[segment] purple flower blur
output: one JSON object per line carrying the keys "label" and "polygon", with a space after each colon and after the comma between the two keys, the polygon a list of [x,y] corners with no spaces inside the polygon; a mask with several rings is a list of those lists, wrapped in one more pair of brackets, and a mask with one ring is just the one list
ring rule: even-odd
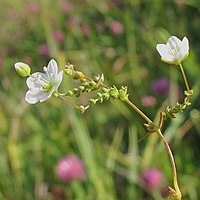
{"label": "purple flower blur", "polygon": [[60,179],[67,182],[69,181],[76,180],[83,180],[85,177],[85,170],[82,162],[78,157],[74,155],[69,155],[71,156],[66,156],[62,158],[62,159],[58,161],[57,170],[57,174]]}
{"label": "purple flower blur", "polygon": [[87,24],[83,24],[81,28],[81,33],[82,31],[83,36],[89,36],[90,34],[90,28]]}
{"label": "purple flower blur", "polygon": [[146,107],[150,107],[155,106],[157,102],[156,101],[155,97],[151,96],[144,96],[141,100],[142,105]]}
{"label": "purple flower blur", "polygon": [[151,169],[148,169],[144,171],[143,172],[141,176],[141,178],[143,182],[143,186],[147,188],[148,189],[152,189],[150,190],[157,188],[158,188],[158,187],[160,184],[163,178],[163,177],[162,173],[158,170],[154,168],[149,168]]}
{"label": "purple flower blur", "polygon": [[72,9],[72,3],[71,5],[70,1],[66,0],[62,0],[61,3],[61,5],[60,6],[63,11],[67,13]]}
{"label": "purple flower blur", "polygon": [[161,78],[161,79],[154,80],[152,83],[151,88],[153,93],[156,94],[167,94],[169,91],[169,86],[170,88],[169,81],[169,80],[165,78]]}
{"label": "purple flower blur", "polygon": [[38,50],[41,56],[48,57],[50,52],[49,47],[47,44],[42,44],[40,45]]}
{"label": "purple flower blur", "polygon": [[64,38],[64,35],[62,31],[60,30],[58,30],[53,33],[54,34],[54,38],[57,43],[59,43],[63,42]]}
{"label": "purple flower blur", "polygon": [[109,25],[109,27],[112,33],[116,35],[119,35],[123,33],[124,29],[123,25],[118,21],[112,21]]}
{"label": "purple flower blur", "polygon": [[38,14],[40,12],[40,8],[39,4],[33,2],[29,2],[27,5],[27,9],[29,13],[30,12],[32,14]]}

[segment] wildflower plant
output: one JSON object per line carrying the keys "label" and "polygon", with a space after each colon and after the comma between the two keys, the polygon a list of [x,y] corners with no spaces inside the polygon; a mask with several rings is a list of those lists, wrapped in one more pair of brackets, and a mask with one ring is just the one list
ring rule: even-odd
{"label": "wildflower plant", "polygon": [[[168,40],[166,44],[157,44],[156,48],[161,57],[161,60],[166,63],[171,64],[178,65],[181,71],[186,89],[184,92],[185,97],[183,102],[177,102],[174,107],[168,106],[164,110],[159,113],[159,120],[158,124],[153,121],[144,113],[131,101],[127,86],[116,87],[115,85],[111,86],[106,85],[104,81],[104,75],[102,74],[95,76],[92,78],[87,76],[82,72],[77,70],[73,64],[68,63],[63,71],[58,72],[58,66],[55,60],[52,59],[49,63],[47,67],[44,67],[44,73],[37,72],[30,74],[31,71],[29,66],[20,62],[15,64],[15,68],[18,74],[23,77],[28,77],[26,82],[29,89],[25,96],[26,101],[31,104],[46,101],[52,96],[59,98],[81,111],[83,113],[92,104],[102,103],[110,99],[117,99],[129,105],[133,109],[146,121],[144,124],[148,132],[139,140],[142,140],[150,134],[157,134],[164,145],[169,156],[173,173],[173,187],[169,187],[169,193],[177,200],[182,200],[182,194],[178,183],[177,170],[173,154],[167,141],[162,132],[163,122],[169,118],[174,119],[177,113],[183,112],[190,104],[190,97],[193,93],[189,86],[187,79],[182,63],[188,56],[189,52],[189,44],[188,40],[185,36],[182,41],[175,36],[171,36]],[[65,93],[57,91],[63,79],[63,74],[64,74],[78,81],[79,85],[70,90],[67,90]],[[78,97],[85,93],[89,93],[91,92],[96,92],[94,97],[89,99],[87,105],[77,105],[67,99],[72,96]]]}

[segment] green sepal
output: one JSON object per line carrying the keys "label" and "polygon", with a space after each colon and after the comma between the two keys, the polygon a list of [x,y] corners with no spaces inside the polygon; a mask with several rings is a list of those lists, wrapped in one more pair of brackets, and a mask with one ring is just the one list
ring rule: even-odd
{"label": "green sepal", "polygon": [[190,91],[185,90],[184,93],[186,96],[191,96],[193,94],[193,90],[188,90]]}

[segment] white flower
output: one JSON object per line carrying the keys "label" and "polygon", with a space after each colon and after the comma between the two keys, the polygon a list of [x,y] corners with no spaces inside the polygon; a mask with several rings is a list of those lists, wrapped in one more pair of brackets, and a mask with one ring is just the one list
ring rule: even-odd
{"label": "white flower", "polygon": [[26,77],[30,75],[31,69],[32,68],[28,67],[30,66],[22,62],[18,62],[14,64],[15,69],[19,76],[20,75],[22,77]]}
{"label": "white flower", "polygon": [[182,41],[175,36],[171,36],[168,40],[166,44],[157,44],[156,47],[157,50],[161,56],[161,60],[165,62],[170,64],[174,64],[178,65],[185,59],[186,59],[189,53],[189,43],[187,38],[185,36]]}
{"label": "white flower", "polygon": [[34,73],[28,78],[26,82],[29,89],[26,94],[25,97],[25,99],[28,103],[33,104],[38,103],[36,102],[41,102],[45,101],[50,98],[52,94],[56,91],[62,81],[63,75],[63,71],[60,71],[58,74],[58,66],[55,60],[52,59],[48,64],[48,66],[43,68],[45,73],[38,72]]}

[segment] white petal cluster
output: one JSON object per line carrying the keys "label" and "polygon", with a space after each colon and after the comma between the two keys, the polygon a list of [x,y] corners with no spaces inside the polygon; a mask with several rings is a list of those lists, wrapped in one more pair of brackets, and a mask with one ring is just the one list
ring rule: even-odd
{"label": "white petal cluster", "polygon": [[182,41],[175,36],[171,36],[168,40],[166,44],[157,44],[156,48],[160,55],[162,60],[163,61],[170,64],[174,64],[178,65],[188,56],[189,52],[189,43],[187,38],[185,36]]}
{"label": "white petal cluster", "polygon": [[38,102],[42,102],[48,100],[57,89],[61,83],[62,81],[63,75],[63,71],[60,71],[58,74],[58,66],[55,60],[51,59],[47,67],[44,67],[44,73],[38,72],[36,72],[29,76],[29,77],[26,82],[29,89],[26,94],[25,97],[25,99],[28,103],[33,104],[37,103]]}

